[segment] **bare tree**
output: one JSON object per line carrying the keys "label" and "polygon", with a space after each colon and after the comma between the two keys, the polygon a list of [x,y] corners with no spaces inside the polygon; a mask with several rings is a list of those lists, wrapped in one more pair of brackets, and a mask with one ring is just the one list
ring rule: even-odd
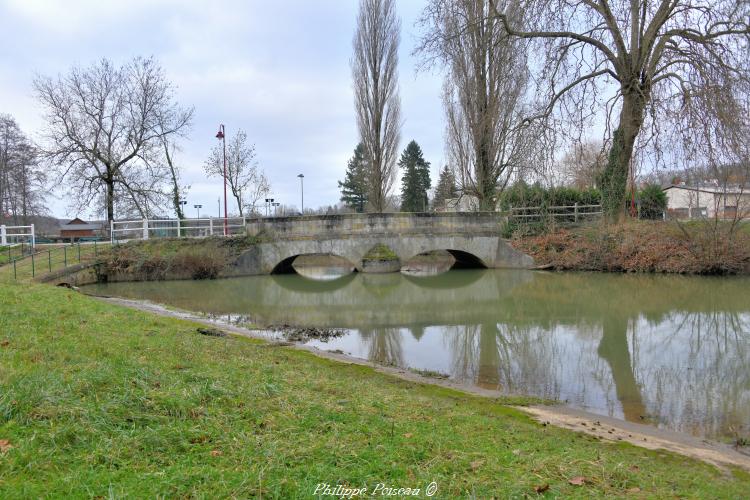
{"label": "bare tree", "polygon": [[[270,191],[270,184],[265,174],[256,161],[255,145],[247,145],[247,135],[243,130],[238,130],[234,137],[227,143],[227,182],[238,207],[239,215],[243,217],[249,207],[251,213],[256,212],[256,206],[261,198],[268,195]],[[215,146],[203,166],[208,176],[215,177],[223,177],[224,173],[223,152],[222,146]]]}
{"label": "bare tree", "polygon": [[456,166],[461,193],[478,197],[480,210],[493,210],[497,193],[504,188],[512,177],[532,165],[537,166],[540,162],[536,141],[537,133],[522,124],[526,113],[526,95],[529,79],[525,42],[509,39],[500,20],[493,15],[488,0],[431,0],[423,13],[421,24],[425,31],[417,51],[425,57],[425,64],[440,63],[447,69],[443,100],[447,118],[446,135],[447,150],[451,163]]}
{"label": "bare tree", "polygon": [[[66,75],[55,79],[39,76],[34,83],[35,91],[46,112],[47,123],[45,157],[53,166],[59,166],[62,177],[69,184],[74,206],[79,209],[104,196],[107,220],[114,220],[116,205],[123,204],[146,216],[163,207],[169,196],[165,191],[166,175],[162,163],[154,160],[160,153],[161,141],[179,132],[188,126],[192,116],[192,109],[182,110],[174,101],[174,87],[167,81],[162,69],[154,59],[135,58],[120,68],[116,67],[106,58],[87,68],[74,68]],[[163,122],[163,116],[171,116],[171,120]]]}
{"label": "bare tree", "polygon": [[12,116],[0,114],[0,219],[8,218],[17,223],[27,224],[30,217],[46,214],[45,198],[47,194],[46,184],[47,180],[45,172],[39,166],[37,149],[20,129]]}
{"label": "bare tree", "polygon": [[395,165],[400,137],[401,120],[397,70],[400,35],[400,21],[396,16],[393,0],[360,0],[356,31],[353,42],[354,53],[351,63],[359,134],[370,163],[370,190],[369,203],[372,210],[379,212],[386,210],[388,197],[393,185],[396,172]]}
{"label": "bare tree", "polygon": [[[720,121],[715,99],[737,101],[738,96],[747,95],[748,71],[749,3],[744,0],[518,0],[507,6],[491,0],[496,17],[503,21],[506,30],[512,37],[536,41],[542,70],[537,77],[545,94],[544,107],[529,119],[550,119],[555,109],[564,115],[568,127],[573,120],[581,124],[603,110],[611,136],[611,146],[607,165],[602,178],[603,201],[610,218],[617,218],[624,212],[627,182],[635,152],[657,142],[662,131],[679,130],[668,122],[683,109],[701,110],[702,120],[689,124],[693,129],[710,115]],[[516,14],[522,11],[525,24],[520,23]]]}
{"label": "bare tree", "polygon": [[600,179],[606,164],[606,152],[602,143],[598,141],[593,141],[589,140],[581,143],[574,143],[562,159],[562,173],[564,178],[565,184],[581,189],[594,188],[598,187]]}
{"label": "bare tree", "polygon": [[[173,134],[160,134],[159,139],[162,154],[158,156],[155,161],[163,161],[164,169],[168,177],[169,193],[172,206],[178,219],[184,219],[183,205],[181,202],[185,200],[189,186],[181,184],[181,170],[175,159],[177,153],[180,149],[177,140],[183,136],[190,124],[188,120],[187,125]],[[181,116],[178,109],[172,108],[167,108],[159,115],[157,128],[163,131],[168,131],[174,129],[175,121],[180,120]]]}

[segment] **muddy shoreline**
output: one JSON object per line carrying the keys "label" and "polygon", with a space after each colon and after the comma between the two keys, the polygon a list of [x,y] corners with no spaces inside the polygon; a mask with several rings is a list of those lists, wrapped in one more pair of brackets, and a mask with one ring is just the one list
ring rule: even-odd
{"label": "muddy shoreline", "polygon": [[[750,472],[750,456],[739,452],[729,445],[643,424],[633,423],[560,405],[515,407],[544,425],[549,424],[587,434],[606,441],[623,442],[654,450],[665,450],[706,462],[723,469],[727,466],[738,467]],[[278,345],[305,351],[326,359],[370,367],[379,372],[391,375],[407,381],[444,387],[487,398],[500,398],[508,395],[501,392],[439,378],[428,377],[407,369],[383,365],[342,353],[323,350],[299,342],[286,340],[283,330],[271,329],[255,330],[200,316],[190,312],[173,309],[151,302],[109,297],[91,296],[97,300],[159,315],[188,320],[228,333],[267,342],[271,345]],[[293,331],[299,328],[283,325]]]}

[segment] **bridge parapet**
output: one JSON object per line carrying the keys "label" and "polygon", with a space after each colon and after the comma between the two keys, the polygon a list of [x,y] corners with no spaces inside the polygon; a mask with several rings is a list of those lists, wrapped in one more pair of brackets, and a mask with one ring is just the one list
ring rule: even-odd
{"label": "bridge parapet", "polygon": [[344,214],[297,217],[282,217],[251,220],[247,220],[247,232],[251,235],[262,233],[270,234],[274,240],[315,239],[323,239],[383,235],[442,235],[455,234],[498,235],[506,219],[503,215],[493,212],[474,212],[470,213],[392,213],[370,214]]}

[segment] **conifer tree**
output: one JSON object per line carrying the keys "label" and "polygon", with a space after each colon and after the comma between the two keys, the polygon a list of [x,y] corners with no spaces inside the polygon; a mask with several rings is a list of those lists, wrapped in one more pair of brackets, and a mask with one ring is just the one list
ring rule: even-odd
{"label": "conifer tree", "polygon": [[344,181],[339,181],[338,184],[342,194],[341,201],[348,207],[360,213],[364,212],[368,201],[368,183],[367,181],[369,174],[364,145],[360,142],[355,148],[353,156],[348,163]]}
{"label": "conifer tree", "polygon": [[430,163],[424,159],[422,150],[416,142],[412,140],[403,152],[398,164],[404,171],[402,179],[401,204],[401,211],[408,212],[422,212],[427,210],[428,204],[428,197],[427,192],[431,186],[429,170]]}
{"label": "conifer tree", "polygon": [[437,210],[443,210],[448,199],[456,198],[458,194],[455,177],[453,172],[447,165],[441,170],[433,201],[433,208]]}

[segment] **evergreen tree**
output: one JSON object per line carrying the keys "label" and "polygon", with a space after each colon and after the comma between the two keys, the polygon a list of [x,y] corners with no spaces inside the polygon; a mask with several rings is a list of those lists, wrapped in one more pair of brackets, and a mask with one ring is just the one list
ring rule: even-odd
{"label": "evergreen tree", "polygon": [[353,156],[348,163],[344,181],[339,181],[338,184],[342,194],[341,200],[347,207],[351,208],[360,213],[364,212],[368,201],[368,164],[366,160],[364,144],[360,143],[355,148]]}
{"label": "evergreen tree", "polygon": [[456,198],[458,194],[455,177],[453,172],[447,165],[441,170],[433,201],[433,208],[438,210],[445,209],[445,204],[448,199]]}
{"label": "evergreen tree", "polygon": [[429,169],[430,163],[425,160],[420,146],[412,140],[403,152],[398,164],[400,168],[404,169],[402,180],[401,205],[401,211],[408,212],[419,212],[426,211],[428,206],[428,198],[427,191],[431,188],[431,183]]}

